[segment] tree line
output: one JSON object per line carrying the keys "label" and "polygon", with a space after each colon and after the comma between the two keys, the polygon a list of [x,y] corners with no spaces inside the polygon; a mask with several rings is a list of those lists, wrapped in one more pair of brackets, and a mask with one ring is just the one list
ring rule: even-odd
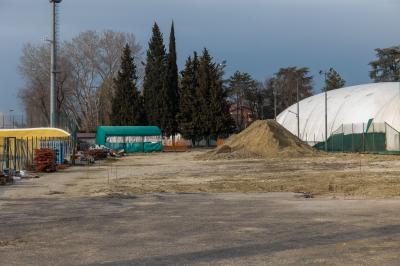
{"label": "tree line", "polygon": [[174,136],[177,132],[189,139],[195,144],[196,140],[205,139],[208,143],[213,139],[232,133],[234,128],[233,121],[230,115],[226,92],[223,79],[224,71],[222,65],[215,62],[206,47],[199,58],[196,52],[187,59],[185,69],[181,72],[179,77],[177,62],[174,25],[172,23],[167,53],[165,48],[162,34],[156,22],[153,27],[152,37],[149,42],[144,73],[143,88],[140,92],[138,85],[138,77],[136,73],[136,66],[129,45],[125,46],[121,60],[121,67],[114,81],[115,87],[115,92],[112,104],[111,120],[113,125],[155,125],[160,127],[165,136]]}
{"label": "tree line", "polygon": [[[99,125],[158,125],[166,136],[180,133],[186,138],[195,141],[201,139],[208,140],[239,131],[246,127],[248,122],[243,114],[247,109],[252,115],[252,120],[272,118],[297,101],[297,91],[300,100],[314,94],[313,78],[308,67],[291,67],[281,68],[272,76],[263,82],[255,80],[249,73],[237,71],[227,80],[224,79],[225,62],[215,62],[208,49],[204,48],[199,55],[196,51],[189,56],[182,71],[178,71],[174,23],[172,22],[167,50],[164,44],[163,35],[155,22],[145,55],[133,34],[110,31],[99,32],[93,31],[86,31],[59,46],[59,72],[57,82],[57,112],[59,117],[67,117],[75,123],[81,131],[93,131]],[[25,107],[28,126],[44,126],[49,124],[49,113],[50,47],[45,44],[39,45],[25,44],[18,69],[25,81],[25,86],[20,90],[18,95]],[[370,76],[375,82],[390,81],[400,81],[400,47],[396,47],[376,49],[376,60],[370,62],[371,69]],[[325,73],[325,83],[322,90],[330,90],[345,87],[345,82],[338,72],[332,68]]]}

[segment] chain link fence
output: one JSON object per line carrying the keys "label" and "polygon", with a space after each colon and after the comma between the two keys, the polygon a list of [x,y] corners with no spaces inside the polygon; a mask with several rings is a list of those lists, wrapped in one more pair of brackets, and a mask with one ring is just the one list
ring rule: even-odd
{"label": "chain link fence", "polygon": [[24,128],[27,126],[26,123],[24,115],[13,115],[9,114],[9,115],[2,113],[0,113],[0,129],[22,128]]}

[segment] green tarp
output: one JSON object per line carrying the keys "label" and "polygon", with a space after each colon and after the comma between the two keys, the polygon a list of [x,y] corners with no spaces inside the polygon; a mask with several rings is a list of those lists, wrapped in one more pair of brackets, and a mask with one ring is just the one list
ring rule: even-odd
{"label": "green tarp", "polygon": [[[162,151],[161,131],[158,127],[154,126],[101,126],[97,127],[96,134],[96,144],[105,146],[114,150],[124,150],[128,153],[147,152],[155,152]],[[107,142],[107,137],[140,137],[141,141],[136,142],[132,143],[111,143]],[[146,142],[144,137],[159,137],[159,141],[155,142]]]}
{"label": "green tarp", "polygon": [[[336,134],[329,137],[327,141],[327,145],[328,151],[337,152],[364,152],[383,153],[387,152],[386,149],[386,137],[385,133],[356,133],[354,134]],[[325,150],[325,142],[321,142],[313,146],[317,149],[321,150]]]}

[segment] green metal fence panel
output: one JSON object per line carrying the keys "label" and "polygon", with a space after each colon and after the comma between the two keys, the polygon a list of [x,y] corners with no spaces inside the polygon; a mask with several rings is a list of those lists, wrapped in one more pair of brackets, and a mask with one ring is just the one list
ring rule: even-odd
{"label": "green metal fence panel", "polygon": [[154,152],[158,152],[162,151],[162,143],[160,142],[153,143],[151,142],[138,142],[136,143],[105,143],[105,146],[113,150],[123,150],[128,153]]}
{"label": "green metal fence panel", "polygon": [[144,145],[144,151],[147,152],[155,152],[162,151],[162,144],[161,142],[153,143],[149,142],[145,142]]}
{"label": "green metal fence panel", "polygon": [[[400,154],[400,133],[392,127],[386,123],[374,123],[370,119],[367,124],[356,124],[342,125],[336,130],[332,134],[327,141],[327,147],[329,152],[360,152],[386,154]],[[325,150],[325,142],[320,142],[314,145],[314,147],[319,150]]]}

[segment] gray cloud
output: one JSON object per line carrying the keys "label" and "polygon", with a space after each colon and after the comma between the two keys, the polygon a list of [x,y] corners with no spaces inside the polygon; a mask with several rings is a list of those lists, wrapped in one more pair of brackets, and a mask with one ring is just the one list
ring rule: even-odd
{"label": "gray cloud", "polygon": [[[179,65],[183,66],[185,58],[193,51],[208,47],[217,60],[228,60],[227,75],[238,69],[252,73],[256,79],[262,79],[276,72],[278,68],[290,65],[308,66],[315,72],[317,87],[322,83],[316,72],[322,68],[335,67],[350,84],[368,83],[368,63],[374,56],[373,48],[389,46],[399,42],[397,25],[399,25],[399,3],[395,0],[338,0],[334,1],[320,0],[196,0],[151,0],[141,1],[119,0],[64,0],[61,5],[61,39],[68,39],[87,29],[112,29],[134,33],[143,46],[147,44],[154,21],[158,22],[167,37],[171,19],[175,20],[178,44]],[[0,89],[3,95],[0,99],[0,111],[12,108],[17,109],[16,92],[23,84],[16,72],[21,46],[27,42],[39,43],[43,37],[49,35],[50,27],[50,6],[47,0],[26,0],[22,1],[8,0],[0,0]]]}

